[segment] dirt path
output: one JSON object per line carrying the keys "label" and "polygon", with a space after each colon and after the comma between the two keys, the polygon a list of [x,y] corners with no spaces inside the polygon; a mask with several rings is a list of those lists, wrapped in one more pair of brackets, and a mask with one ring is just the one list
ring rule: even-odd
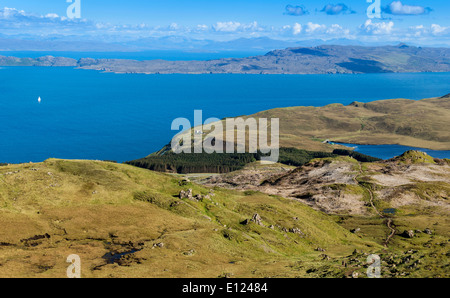
{"label": "dirt path", "polygon": [[[380,217],[381,218],[386,218],[386,216],[379,211],[375,206],[373,201],[375,196],[371,188],[364,185],[360,183],[357,179],[359,177],[363,175],[363,172],[362,167],[360,162],[358,162],[359,168],[359,173],[357,176],[353,177],[353,179],[357,185],[359,185],[367,190],[370,196],[370,202],[371,206]],[[386,226],[388,227],[391,232],[387,237],[385,241],[384,240],[384,245],[387,249],[388,244],[390,240],[395,234],[396,231],[393,226],[393,220],[389,217],[386,222]]]}

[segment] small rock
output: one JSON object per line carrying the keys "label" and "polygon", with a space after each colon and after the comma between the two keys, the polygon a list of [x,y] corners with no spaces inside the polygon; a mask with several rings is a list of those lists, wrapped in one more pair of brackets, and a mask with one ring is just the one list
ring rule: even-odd
{"label": "small rock", "polygon": [[257,214],[254,214],[251,220],[252,221],[259,225],[262,225],[262,219],[259,214],[255,213]]}
{"label": "small rock", "polygon": [[304,236],[304,233],[298,228],[295,227],[291,229],[290,228],[289,232],[303,236]]}
{"label": "small rock", "polygon": [[431,230],[428,228],[426,228],[423,232],[429,235],[432,235],[433,234]]}
{"label": "small rock", "polygon": [[184,198],[191,199],[192,199],[193,196],[192,193],[193,192],[192,189],[188,189],[187,191],[181,190],[179,196],[180,199],[186,199]]}
{"label": "small rock", "polygon": [[196,252],[194,249],[190,249],[190,250],[183,253],[183,255],[190,256],[194,255]]}
{"label": "small rock", "polygon": [[360,228],[355,228],[357,229],[353,229],[349,232],[353,233],[357,233],[360,232]]}
{"label": "small rock", "polygon": [[184,186],[190,183],[190,180],[187,178],[186,178],[182,180],[180,182],[179,180],[179,185],[182,186]]}
{"label": "small rock", "polygon": [[400,235],[406,238],[413,238],[415,236],[413,231],[411,230],[406,230]]}
{"label": "small rock", "polygon": [[162,243],[158,243],[154,244],[152,248],[163,248],[164,247],[164,243],[160,242]]}
{"label": "small rock", "polygon": [[256,223],[258,225],[263,226],[262,221],[262,219],[259,214],[257,214],[257,213],[253,215],[252,219],[247,219],[242,222],[241,223],[241,224],[246,225],[250,224],[252,222]]}

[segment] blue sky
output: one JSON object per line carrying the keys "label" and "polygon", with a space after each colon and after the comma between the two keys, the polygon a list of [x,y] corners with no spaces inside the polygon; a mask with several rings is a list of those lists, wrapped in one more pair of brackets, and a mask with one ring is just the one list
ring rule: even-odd
{"label": "blue sky", "polygon": [[343,38],[370,41],[395,40],[407,42],[412,41],[427,44],[449,44],[450,30],[450,22],[448,16],[450,5],[449,0],[404,0],[400,1],[380,0],[383,12],[381,18],[369,19],[365,11],[370,4],[363,0],[294,0],[290,1],[278,0],[94,0],[81,0],[81,19],[67,19],[66,9],[70,4],[63,0],[0,0],[0,34],[7,35],[23,34],[40,36],[51,35],[74,35],[110,39],[129,39],[156,36],[184,36],[197,39],[229,40],[241,37],[257,37],[266,36],[271,38],[288,40],[327,39]]}

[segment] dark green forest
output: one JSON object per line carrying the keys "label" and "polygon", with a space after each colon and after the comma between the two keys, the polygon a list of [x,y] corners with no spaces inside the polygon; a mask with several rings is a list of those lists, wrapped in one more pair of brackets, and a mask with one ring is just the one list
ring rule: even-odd
{"label": "dark green forest", "polygon": [[[161,172],[169,172],[182,174],[195,173],[227,173],[241,169],[250,163],[260,160],[263,155],[259,153],[252,154],[248,153],[221,154],[217,153],[209,154],[205,153],[191,154],[186,153],[176,154],[171,151],[165,151],[164,153],[154,154],[144,158],[126,162],[128,164],[139,167]],[[352,157],[362,162],[375,161],[379,159],[348,150],[336,150],[332,153],[322,152],[315,152],[292,148],[280,148],[279,162],[291,166],[301,166],[316,158],[334,157],[343,155]]]}

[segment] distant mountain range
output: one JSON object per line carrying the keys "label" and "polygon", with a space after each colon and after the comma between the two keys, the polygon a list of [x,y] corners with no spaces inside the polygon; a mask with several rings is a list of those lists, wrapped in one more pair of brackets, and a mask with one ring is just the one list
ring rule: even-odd
{"label": "distant mountain range", "polygon": [[202,61],[176,61],[154,60],[143,61],[116,59],[101,59],[83,58],[79,60],[67,58],[48,56],[34,59],[30,58],[21,58],[0,56],[0,66],[68,66],[119,73],[171,74],[176,73],[190,74],[223,73],[252,74],[323,74],[346,73],[390,73],[413,72],[450,72],[450,48],[426,48],[410,46],[403,44],[393,46],[385,46],[373,47],[325,45],[314,47],[295,47],[271,51],[264,55],[242,58],[231,58]]}
{"label": "distant mountain range", "polygon": [[321,45],[359,45],[370,46],[395,45],[395,42],[365,43],[358,40],[342,39],[333,39],[329,40],[315,39],[298,41],[294,40],[282,40],[272,39],[268,37],[246,38],[242,38],[226,41],[202,40],[179,36],[153,37],[143,38],[126,41],[111,38],[105,41],[104,39],[90,37],[70,36],[51,36],[36,38],[35,36],[25,35],[11,36],[0,34],[0,51],[93,51],[97,52],[128,51],[168,50],[191,51],[267,51],[284,48],[304,46],[309,47]]}

